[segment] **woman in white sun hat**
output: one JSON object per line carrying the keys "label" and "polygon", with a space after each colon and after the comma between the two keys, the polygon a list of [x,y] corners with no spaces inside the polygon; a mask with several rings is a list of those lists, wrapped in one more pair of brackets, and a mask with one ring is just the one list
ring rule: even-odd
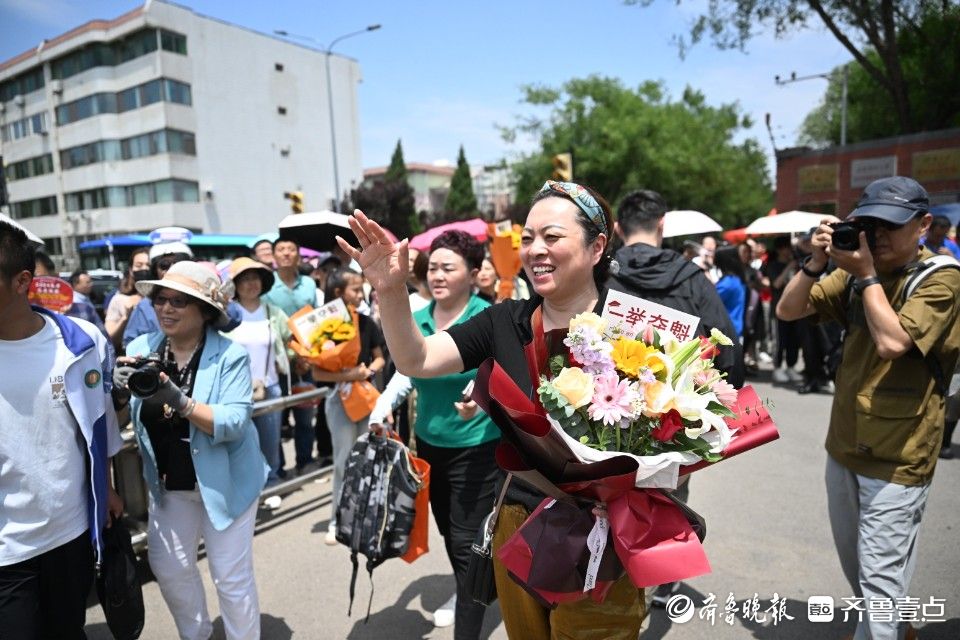
{"label": "woman in white sun hat", "polygon": [[[136,338],[127,348],[128,357],[118,359],[114,380],[117,387],[131,391],[131,415],[144,464],[144,474],[150,492],[148,547],[149,562],[182,638],[209,638],[212,629],[196,559],[202,537],[213,581],[216,587],[227,639],[260,638],[260,614],[253,569],[252,546],[257,503],[268,473],[252,418],[252,387],[248,352],[217,331],[229,321],[225,308],[234,291],[232,282],[223,283],[211,269],[192,261],[174,263],[161,279],[138,282],[135,288],[154,305],[160,330]],[[161,361],[159,375],[145,375],[134,359],[148,357]]]}

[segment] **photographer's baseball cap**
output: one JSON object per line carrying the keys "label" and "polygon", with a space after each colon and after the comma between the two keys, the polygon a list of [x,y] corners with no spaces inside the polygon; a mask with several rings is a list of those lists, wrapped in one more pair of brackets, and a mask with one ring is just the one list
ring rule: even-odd
{"label": "photographer's baseball cap", "polygon": [[913,179],[901,175],[877,180],[867,185],[856,207],[847,219],[865,217],[877,218],[901,225],[905,224],[918,214],[929,211],[929,198],[925,189]]}

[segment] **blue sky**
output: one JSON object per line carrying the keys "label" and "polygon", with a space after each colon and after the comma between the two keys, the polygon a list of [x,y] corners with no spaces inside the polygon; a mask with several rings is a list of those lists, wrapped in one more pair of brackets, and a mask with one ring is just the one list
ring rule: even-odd
{"label": "blue sky", "polygon": [[[701,90],[712,105],[737,101],[755,125],[746,135],[757,138],[770,154],[770,142],[763,122],[765,113],[770,112],[778,147],[793,145],[803,116],[818,104],[827,82],[818,80],[777,87],[774,75],[823,73],[851,58],[827,32],[809,29],[778,41],[764,33],[749,43],[746,52],[721,51],[701,42],[681,61],[670,36],[686,32],[701,0],[676,5],[673,0],[657,0],[648,8],[624,5],[620,0],[487,0],[483,2],[375,0],[328,1],[284,0],[261,1],[193,0],[182,3],[200,13],[267,33],[280,29],[313,37],[321,43],[378,22],[383,28],[344,41],[334,50],[360,61],[364,81],[359,87],[362,158],[365,167],[387,164],[397,139],[402,139],[406,161],[454,160],[461,142],[471,163],[491,163],[523,150],[522,146],[504,144],[494,125],[515,123],[515,115],[532,112],[519,102],[521,84],[536,83],[556,86],[568,79],[596,73],[620,78],[629,87],[651,79],[665,81],[672,96],[679,96],[686,84]],[[0,60],[13,56],[92,18],[113,18],[138,5],[128,0],[0,0]]]}

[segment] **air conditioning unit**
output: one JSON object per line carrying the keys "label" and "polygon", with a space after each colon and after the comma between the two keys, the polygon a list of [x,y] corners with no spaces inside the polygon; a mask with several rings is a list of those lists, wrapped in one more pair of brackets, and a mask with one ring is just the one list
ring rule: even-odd
{"label": "air conditioning unit", "polygon": [[19,107],[23,108],[25,105],[25,97],[21,94],[14,96],[14,103]]}
{"label": "air conditioning unit", "polygon": [[51,90],[54,94],[59,95],[63,92],[62,80],[58,79],[54,79],[50,81]]}

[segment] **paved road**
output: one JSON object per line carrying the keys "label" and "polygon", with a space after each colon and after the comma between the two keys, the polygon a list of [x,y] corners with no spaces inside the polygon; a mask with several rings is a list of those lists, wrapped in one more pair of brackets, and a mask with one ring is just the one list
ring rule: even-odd
{"label": "paved road", "polygon": [[[815,623],[807,621],[807,597],[827,594],[836,600],[853,595],[839,568],[828,528],[823,481],[825,454],[823,446],[831,396],[804,396],[760,382],[755,384],[761,397],[772,402],[771,412],[781,430],[781,439],[758,450],[696,473],[691,481],[691,506],[707,518],[709,534],[706,543],[713,573],[686,582],[680,591],[695,601],[697,615],[685,624],[671,623],[662,609],[653,611],[640,638],[644,640],[725,639],[744,638],[799,640],[842,637],[853,631],[849,622]],[[371,586],[362,569],[352,618],[347,616],[350,563],[345,548],[324,546],[323,537],[330,512],[328,482],[318,482],[287,498],[280,510],[262,520],[254,544],[264,639],[313,638],[390,639],[452,639],[452,628],[434,629],[429,613],[452,594],[453,581],[438,533],[432,532],[431,552],[411,565],[393,559],[374,571],[371,616],[363,622]],[[941,461],[931,491],[920,536],[920,553],[911,594],[928,604],[931,597],[946,598],[944,622],[918,623],[923,640],[958,640],[960,632],[960,459]],[[786,613],[794,618],[777,623],[746,620],[738,613],[729,625],[723,620],[724,606],[731,593],[738,609],[756,593],[762,614],[776,594],[785,601]],[[148,618],[143,637],[152,640],[176,639],[175,629],[154,581],[144,586]],[[88,637],[92,640],[110,639],[98,605],[88,609]],[[496,606],[488,611],[484,638],[506,639]],[[718,604],[717,621],[701,618],[702,601],[713,593]],[[216,597],[206,573],[208,603],[213,617],[217,616]],[[222,625],[217,620],[214,638],[223,638]]]}

